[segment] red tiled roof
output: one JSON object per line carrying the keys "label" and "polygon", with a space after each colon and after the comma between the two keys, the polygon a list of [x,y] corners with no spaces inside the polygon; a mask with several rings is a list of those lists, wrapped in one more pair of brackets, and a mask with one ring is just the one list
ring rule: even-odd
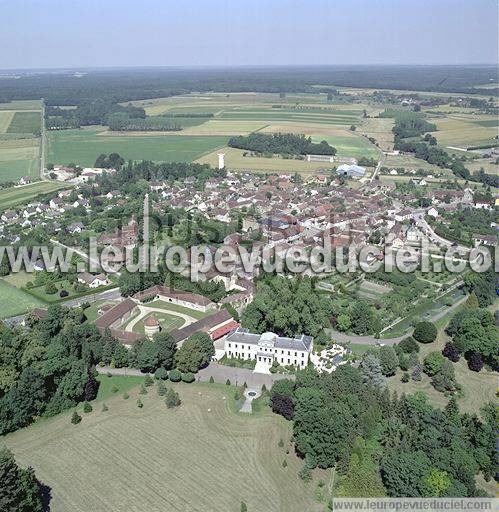
{"label": "red tiled roof", "polygon": [[240,325],[236,322],[237,321],[231,320],[230,322],[218,328],[211,332],[211,336],[212,340],[216,340],[235,329]]}

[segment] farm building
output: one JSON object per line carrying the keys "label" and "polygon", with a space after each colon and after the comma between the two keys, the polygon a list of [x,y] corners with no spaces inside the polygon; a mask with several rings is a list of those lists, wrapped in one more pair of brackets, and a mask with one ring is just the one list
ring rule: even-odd
{"label": "farm building", "polygon": [[355,178],[359,178],[364,176],[366,169],[363,167],[356,165],[341,164],[336,170],[337,173],[341,175]]}

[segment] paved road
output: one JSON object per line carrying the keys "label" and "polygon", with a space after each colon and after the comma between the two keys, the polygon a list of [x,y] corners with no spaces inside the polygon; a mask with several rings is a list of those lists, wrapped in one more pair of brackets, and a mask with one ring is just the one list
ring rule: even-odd
{"label": "paved road", "polygon": [[46,148],[46,140],[45,117],[45,103],[42,97],[41,103],[42,107],[41,118],[41,124],[40,147],[40,178],[42,181],[48,179],[45,173]]}
{"label": "paved road", "polygon": [[[428,223],[425,218],[424,212],[417,212],[414,216],[417,225],[423,228],[433,242],[437,242],[442,245],[446,246],[448,249],[454,243],[436,234],[432,227]],[[470,248],[459,245],[454,248],[465,254],[469,253],[471,250]]]}
{"label": "paved road", "polygon": [[[228,378],[232,385],[241,385],[245,382],[250,387],[256,387],[260,388],[264,385],[269,389],[275,381],[285,378],[294,379],[294,375],[274,374],[269,375],[265,374],[257,374],[248,369],[229,367],[213,362],[209,366],[199,371],[196,375],[196,381],[208,382],[212,376],[215,382],[225,384]],[[102,374],[137,376],[144,376],[147,374],[136,369],[124,368],[96,367],[97,371]]]}

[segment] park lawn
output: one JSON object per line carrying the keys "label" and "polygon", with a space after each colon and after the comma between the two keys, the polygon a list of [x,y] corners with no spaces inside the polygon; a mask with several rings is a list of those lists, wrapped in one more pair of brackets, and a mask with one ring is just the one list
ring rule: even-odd
{"label": "park lawn", "polygon": [[109,399],[111,397],[122,395],[124,393],[134,389],[138,390],[138,389],[144,382],[145,377],[136,376],[114,375],[111,376],[103,374],[99,374],[96,379],[100,382],[96,402],[102,402]]}
{"label": "park lawn", "polygon": [[147,315],[133,326],[133,332],[141,334],[145,334],[144,325],[144,320],[154,314],[160,325],[162,331],[170,332],[171,331],[183,327],[186,323],[184,319],[173,315],[169,315],[165,313],[154,312]]}
{"label": "park lawn", "polygon": [[10,284],[2,278],[0,278],[0,318],[7,318],[25,313],[36,307],[46,307],[45,303],[22,290],[15,287]]}
{"label": "park lawn", "polygon": [[[457,383],[462,387],[461,393],[457,397],[457,403],[462,413],[480,414],[480,409],[489,402],[495,403],[496,399],[497,379],[497,373],[483,369],[479,372],[472,372],[468,367],[463,356],[457,363],[453,363]],[[448,403],[448,399],[441,393],[435,390],[431,384],[431,378],[423,373],[421,382],[411,380],[407,383],[401,383],[401,377],[404,371],[398,370],[397,375],[386,380],[391,391],[403,392],[407,394],[422,391],[427,394],[431,403],[436,406],[443,407]],[[441,351],[447,342],[452,340],[446,333],[444,329],[457,310],[451,315],[447,315],[442,321],[437,322],[438,332],[437,341],[427,344],[420,344],[419,358],[421,362],[432,351]]]}
{"label": "park lawn", "polygon": [[[291,434],[290,423],[267,410],[255,416],[232,412],[230,404],[236,388],[226,386],[197,383],[188,385],[165,383],[179,392],[183,404],[175,410],[168,409],[153,387],[148,388],[148,395],[140,395],[131,385],[128,400],[123,400],[122,391],[105,399],[109,411],[103,412],[97,402],[92,413],[82,415],[82,423],[75,425],[70,424],[71,410],[4,437],[5,442],[21,465],[32,465],[38,477],[52,489],[51,512],[122,511],[174,512],[195,511],[210,512],[240,510],[241,500],[246,503],[249,511],[285,512],[319,512],[325,505],[316,503],[313,496],[318,477],[326,479],[327,472],[316,470],[315,481],[305,484],[297,475],[302,463],[292,451],[286,456]],[[138,409],[136,402],[139,396],[145,407]],[[284,439],[284,447],[279,447],[279,439]],[[283,460],[287,461],[287,468],[282,467]]]}
{"label": "park lawn", "polygon": [[182,313],[198,320],[206,317],[212,315],[214,311],[205,312],[187,308],[182,306],[171,303],[161,300],[154,300],[154,301],[143,304],[148,307],[154,307],[164,309],[166,313],[168,310],[177,312]]}
{"label": "park lawn", "polygon": [[41,112],[21,111],[17,111],[14,115],[10,124],[7,130],[8,133],[40,133],[41,129]]}
{"label": "park lawn", "polygon": [[324,140],[337,149],[337,155],[341,156],[358,158],[363,157],[378,159],[380,154],[376,147],[369,143],[367,140],[355,135],[333,136],[314,135],[311,140],[315,143],[319,143]]}
{"label": "park lawn", "polygon": [[114,152],[118,153],[127,160],[150,160],[158,162],[189,162],[226,144],[228,138],[220,136],[151,135],[122,134],[115,136],[109,136],[102,134],[104,127],[94,127],[86,129],[53,131],[48,134],[48,151],[47,162],[59,164],[67,164],[74,162],[83,166],[92,166],[99,155],[103,153],[108,154]]}
{"label": "park lawn", "polygon": [[24,186],[4,188],[0,190],[0,210],[11,208],[19,204],[27,203],[41,195],[47,194],[61,189],[70,188],[67,184],[59,182],[49,181],[41,181],[36,183]]}

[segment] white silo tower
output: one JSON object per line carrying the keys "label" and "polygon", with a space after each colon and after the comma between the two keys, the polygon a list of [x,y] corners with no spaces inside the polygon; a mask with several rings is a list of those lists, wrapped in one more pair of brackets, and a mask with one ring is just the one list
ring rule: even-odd
{"label": "white silo tower", "polygon": [[219,169],[223,169],[225,166],[225,160],[224,162],[225,154],[223,153],[219,153],[218,156],[218,167]]}

